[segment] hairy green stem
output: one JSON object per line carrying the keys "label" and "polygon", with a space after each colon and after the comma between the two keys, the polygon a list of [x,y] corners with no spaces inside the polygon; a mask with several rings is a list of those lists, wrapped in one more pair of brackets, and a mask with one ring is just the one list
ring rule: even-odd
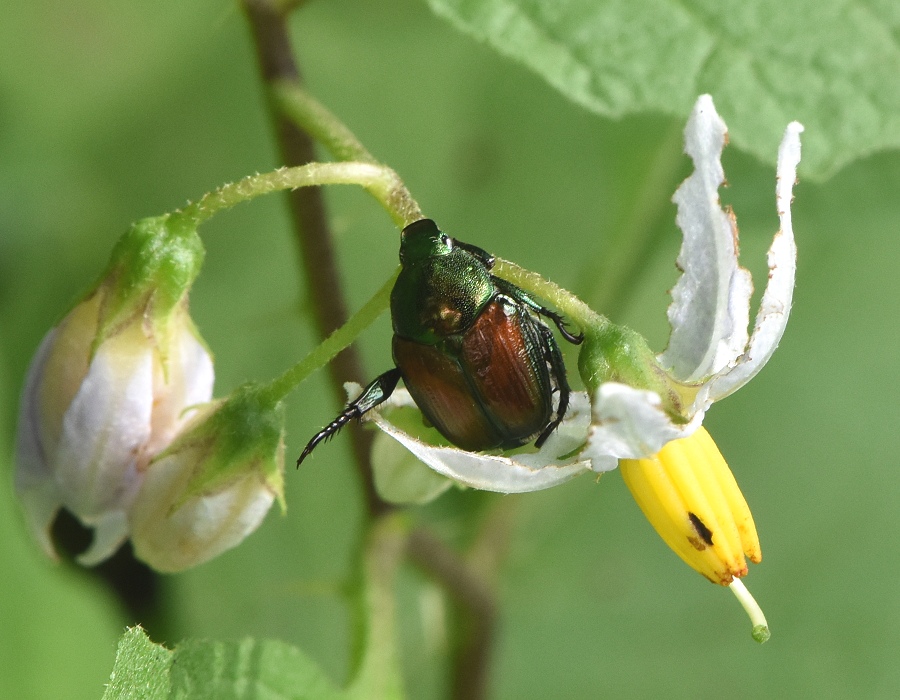
{"label": "hairy green stem", "polygon": [[388,514],[380,517],[373,522],[366,544],[362,562],[364,583],[362,604],[363,612],[362,648],[363,652],[345,696],[353,700],[387,700],[400,697],[402,688],[396,629],[395,581],[403,556],[407,540],[406,528],[401,516]]}
{"label": "hairy green stem", "polygon": [[570,292],[537,274],[508,261],[497,258],[492,272],[498,276],[509,281],[549,303],[583,330],[599,330],[610,325],[608,319],[594,311],[587,304]]}
{"label": "hairy green stem", "polygon": [[[295,80],[284,79],[273,83],[270,88],[270,95],[275,105],[283,115],[325,147],[333,157],[340,161],[355,161],[386,167],[377,161],[352,132],[341,120],[311,95]],[[395,218],[399,225],[404,226],[423,217],[422,211],[397,176],[397,185],[392,192],[391,200]]]}
{"label": "hairy green stem", "polygon": [[[320,188],[304,187],[288,193],[287,199],[314,324],[322,340],[343,325],[349,316],[330,229]],[[300,85],[301,77],[294,53],[285,13],[287,8],[270,0],[241,0],[247,16],[263,82],[267,86],[282,80],[290,80]],[[283,163],[288,166],[303,166],[316,160],[313,139],[277,110],[268,99],[277,145]],[[376,492],[370,458],[372,433],[355,426],[349,426],[353,459],[359,476],[368,515],[374,517],[391,509]],[[343,383],[349,380],[365,381],[366,375],[358,352],[351,346],[337,356],[327,367],[335,397],[340,404],[344,403]]]}
{"label": "hairy green stem", "polygon": [[388,308],[390,301],[390,294],[400,268],[395,272],[365,305],[358,310],[345,324],[336,330],[299,362],[268,384],[264,390],[267,399],[274,403],[281,400],[316,370],[326,365],[340,352],[346,348],[382,313]]}
{"label": "hairy green stem", "polygon": [[234,183],[230,183],[204,195],[197,201],[172,214],[173,225],[183,222],[189,225],[198,226],[219,212],[266,194],[305,187],[334,184],[359,185],[371,193],[384,207],[398,226],[403,227],[421,217],[420,211],[396,173],[388,167],[366,162],[341,162],[337,163],[309,163],[301,166],[281,168],[272,172],[248,176]]}
{"label": "hairy green stem", "polygon": [[602,383],[613,381],[656,392],[662,399],[664,408],[677,420],[685,406],[690,405],[697,388],[680,384],[670,377],[659,364],[654,353],[640,333],[613,323],[570,292],[536,274],[507,261],[498,259],[492,272],[555,306],[569,321],[574,322],[585,336],[580,348],[578,367],[581,378],[589,392],[596,391]]}

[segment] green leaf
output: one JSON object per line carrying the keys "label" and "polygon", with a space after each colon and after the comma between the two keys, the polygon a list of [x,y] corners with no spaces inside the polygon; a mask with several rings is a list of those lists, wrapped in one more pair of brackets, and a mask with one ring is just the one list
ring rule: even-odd
{"label": "green leaf", "polygon": [[128,629],[119,644],[114,669],[102,700],[138,699],[142,700],[189,699],[223,700],[251,697],[261,700],[338,700],[344,696],[309,657],[299,650],[279,641],[245,639],[238,642],[194,640],[181,643],[174,652],[152,642],[140,627]]}
{"label": "green leaf", "polygon": [[140,626],[127,629],[118,645],[115,664],[102,700],[165,700],[168,696],[170,687],[169,674],[173,653],[162,646],[152,643]]}
{"label": "green leaf", "polygon": [[646,111],[660,111],[686,118],[697,95],[709,92],[730,127],[731,142],[766,162],[773,162],[784,127],[794,119],[805,124],[803,174],[822,179],[857,157],[900,144],[900,4],[886,0],[851,5],[841,0],[647,0],[643,2],[609,0],[427,0],[433,9],[460,29],[529,67],[574,101],[604,116],[615,117]]}
{"label": "green leaf", "polygon": [[261,700],[335,700],[344,696],[312,659],[301,651],[280,641],[246,639],[239,642],[192,640],[178,645],[171,670],[172,698],[222,700],[251,697]]}

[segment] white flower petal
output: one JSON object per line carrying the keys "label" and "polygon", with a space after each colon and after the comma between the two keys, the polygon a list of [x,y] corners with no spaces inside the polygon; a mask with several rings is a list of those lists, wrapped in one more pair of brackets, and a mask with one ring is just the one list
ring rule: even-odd
{"label": "white flower petal", "polygon": [[86,525],[93,527],[93,539],[88,549],[75,558],[82,566],[94,566],[112,556],[128,536],[128,527],[126,515],[124,510],[106,511],[97,521],[85,521]]}
{"label": "white flower petal", "polygon": [[716,112],[710,95],[703,95],[698,99],[685,130],[685,152],[694,160],[695,172],[680,185],[673,198],[678,207],[677,222],[683,233],[683,243],[677,263],[683,274],[671,292],[673,301],[667,312],[672,329],[667,349],[659,358],[663,366],[670,369],[673,376],[684,382],[698,381],[715,374],[735,360],[746,348],[752,281],[748,271],[738,266],[738,237],[733,215],[722,210],[717,189],[725,181],[720,159],[727,133],[726,126]]}
{"label": "white flower petal", "polygon": [[716,401],[734,392],[753,378],[772,356],[784,332],[789,316],[795,279],[796,261],[796,247],[792,228],[791,211],[792,191],[801,154],[800,135],[804,128],[797,122],[792,122],[787,128],[779,149],[777,170],[776,201],[780,222],[780,230],[776,235],[767,255],[769,277],[747,351],[738,359],[733,368],[714,379],[709,389],[710,400]]}
{"label": "white flower petal", "polygon": [[43,339],[29,367],[20,404],[20,416],[17,428],[16,459],[16,488],[27,488],[52,478],[52,473],[41,434],[40,391],[40,382],[57,332],[54,328]]}
{"label": "white flower petal", "polygon": [[[181,346],[183,373],[185,378],[185,387],[182,400],[182,407],[189,407],[209,402],[212,396],[214,381],[214,369],[213,360],[207,348],[195,334],[192,329],[184,329],[181,340]],[[182,423],[186,422],[190,416],[181,415]]]}
{"label": "white flower petal", "polygon": [[[537,452],[510,456],[467,452],[458,448],[433,446],[414,438],[393,425],[376,408],[365,417],[373,421],[379,428],[399,442],[421,461],[436,471],[464,485],[479,489],[504,493],[521,493],[545,489],[562,483],[590,469],[590,462],[574,458],[560,459],[566,454],[574,451],[583,441],[589,420],[587,395],[575,393],[571,395],[570,408],[563,423]],[[397,389],[385,405],[404,406],[415,405],[406,389]],[[347,383],[345,387],[351,397],[357,396],[360,390],[359,386]]]}
{"label": "white flower petal", "polygon": [[[639,459],[655,454],[669,441],[685,437],[693,433],[702,422],[704,413],[699,410],[688,424],[675,425],[662,408],[662,401],[655,392],[637,389],[623,384],[609,382],[601,385],[596,392],[592,408],[593,417],[586,446],[580,455],[596,462],[595,471],[603,463],[609,464],[610,459]],[[617,466],[614,461],[609,469]]]}
{"label": "white flower petal", "polygon": [[163,450],[194,415],[195,410],[185,410],[211,402],[214,382],[213,362],[208,350],[197,337],[191,323],[187,320],[179,328],[168,359],[168,372],[164,373],[160,361],[154,363],[154,401],[151,434],[142,452],[139,468],[143,468],[156,454]]}
{"label": "white flower petal", "polygon": [[57,560],[58,556],[52,541],[50,531],[62,504],[60,498],[59,493],[53,481],[46,481],[23,488],[17,485],[17,495],[23,507],[28,526],[44,553],[53,560]]}
{"label": "white flower petal", "polygon": [[45,553],[52,558],[57,558],[50,536],[49,530],[61,505],[60,499],[42,438],[39,398],[40,379],[43,374],[57,332],[54,328],[45,336],[32,361],[28,371],[20,404],[19,422],[17,428],[15,466],[15,491],[22,502],[29,526]]}
{"label": "white flower petal", "polygon": [[193,497],[172,511],[172,505],[178,503],[192,476],[198,455],[191,450],[157,460],[148,469],[139,493],[129,513],[132,540],[136,556],[158,571],[177,572],[202,563],[237,545],[248,535],[257,529],[273,503],[275,495],[260,473],[253,471],[233,481],[220,491]]}
{"label": "white flower petal", "polygon": [[86,376],[65,415],[54,467],[60,490],[64,497],[64,504],[85,523],[98,521],[107,511],[124,510],[133,498],[140,481],[136,468],[137,458],[150,435],[153,404],[153,350],[147,342],[140,342],[133,336],[142,332],[138,323],[104,342],[95,355]]}
{"label": "white flower petal", "polygon": [[371,455],[375,487],[381,497],[389,503],[401,505],[411,504],[422,505],[433,501],[453,485],[453,481],[427,467],[402,445],[383,432],[378,432],[373,441]]}

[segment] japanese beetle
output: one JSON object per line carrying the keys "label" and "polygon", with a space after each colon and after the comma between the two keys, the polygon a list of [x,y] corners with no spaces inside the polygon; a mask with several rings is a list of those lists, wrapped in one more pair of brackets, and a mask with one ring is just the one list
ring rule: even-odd
{"label": "japanese beetle", "polygon": [[[379,376],[327,426],[310,440],[297,462],[298,466],[318,444],[390,397],[401,378],[426,420],[453,444],[468,451],[515,448],[535,439],[539,448],[562,421],[568,407],[569,392],[563,357],[551,330],[539,317],[551,319],[567,341],[579,345],[584,336],[569,333],[561,316],[540,305],[520,288],[491,274],[494,258],[484,250],[448,237],[428,218],[409,224],[401,233],[400,258],[402,268],[391,294],[394,368]],[[554,416],[553,393],[559,394]]]}

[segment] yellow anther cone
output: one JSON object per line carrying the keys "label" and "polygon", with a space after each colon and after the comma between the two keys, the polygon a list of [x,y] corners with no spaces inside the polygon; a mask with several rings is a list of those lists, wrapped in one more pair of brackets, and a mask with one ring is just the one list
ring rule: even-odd
{"label": "yellow anther cone", "polygon": [[746,557],[755,562],[762,560],[759,542],[750,511],[729,469],[714,442],[702,426],[690,437],[670,442],[656,455],[641,460],[621,460],[620,469],[626,484],[645,515],[666,543],[690,566],[715,583],[728,586],[735,577],[744,576],[747,572]]}

